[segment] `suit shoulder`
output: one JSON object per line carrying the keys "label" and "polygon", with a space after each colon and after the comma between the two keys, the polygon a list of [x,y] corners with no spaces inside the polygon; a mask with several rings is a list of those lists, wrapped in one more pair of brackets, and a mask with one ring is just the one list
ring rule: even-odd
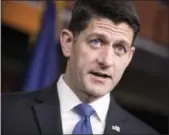
{"label": "suit shoulder", "polygon": [[126,120],[125,120],[124,124],[126,127],[126,129],[133,129],[131,130],[132,134],[139,134],[137,133],[142,134],[159,134],[158,132],[154,130],[151,126],[147,124],[140,119],[130,113],[125,109],[121,107],[121,109],[125,115],[126,116]]}
{"label": "suit shoulder", "polygon": [[2,102],[5,101],[16,100],[22,98],[30,97],[30,96],[35,94],[36,93],[38,92],[15,92],[13,93],[3,93],[1,96]]}
{"label": "suit shoulder", "polygon": [[30,100],[35,99],[36,96],[43,93],[46,93],[46,91],[50,91],[52,87],[53,88],[55,85],[56,81],[53,82],[53,83],[43,88],[38,89],[34,91],[22,91],[11,93],[7,93],[1,94],[1,100],[2,104],[4,103],[8,103],[12,102],[10,103],[14,102],[14,103],[18,101],[22,101],[26,99]]}
{"label": "suit shoulder", "polygon": [[6,93],[1,95],[1,99],[2,109],[5,107],[8,107],[14,105],[25,103],[25,101],[31,100],[37,95],[38,91],[33,91],[35,92],[20,92],[10,93]]}

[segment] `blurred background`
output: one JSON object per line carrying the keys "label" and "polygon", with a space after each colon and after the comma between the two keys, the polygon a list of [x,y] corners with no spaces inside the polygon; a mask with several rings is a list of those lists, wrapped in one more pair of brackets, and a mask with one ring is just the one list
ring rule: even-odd
{"label": "blurred background", "polygon": [[[130,65],[127,69],[122,79],[116,88],[112,93],[122,106],[134,115],[153,127],[162,134],[168,134],[168,122],[169,106],[168,102],[169,86],[169,26],[168,22],[169,18],[169,4],[167,0],[145,1],[133,1],[140,18],[141,24],[141,30],[135,41],[134,45],[136,46],[136,52]],[[41,26],[45,5],[45,1],[14,1],[2,0],[1,5],[2,10],[1,19],[1,28],[2,32],[1,39],[1,93],[9,93],[23,91],[23,86],[29,67],[30,69],[29,61],[32,51],[31,51],[37,44],[37,38],[41,30]],[[71,17],[71,11],[74,1],[55,1],[56,10],[55,29],[56,34],[55,37],[57,43],[58,39],[60,31],[63,27],[66,27]],[[60,51],[61,57],[59,56],[60,66],[60,72],[64,72],[66,64],[66,60]],[[38,53],[45,56],[46,55],[39,51]]]}

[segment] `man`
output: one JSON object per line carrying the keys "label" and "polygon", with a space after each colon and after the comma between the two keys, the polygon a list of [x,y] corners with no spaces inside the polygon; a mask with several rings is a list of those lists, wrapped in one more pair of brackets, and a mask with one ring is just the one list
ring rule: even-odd
{"label": "man", "polygon": [[133,42],[138,32],[140,27],[136,12],[131,1],[99,0],[77,0],[73,8],[71,20],[67,29],[63,29],[60,35],[60,40],[62,49],[64,56],[68,58],[67,63],[66,72],[55,82],[50,86],[42,90],[20,94],[4,95],[2,98],[2,134],[16,133],[19,134],[65,134],[158,134],[153,129],[121,108],[111,96],[110,98],[110,93],[115,87],[121,78],[126,68],[129,64],[135,51],[135,47],[133,46]]}

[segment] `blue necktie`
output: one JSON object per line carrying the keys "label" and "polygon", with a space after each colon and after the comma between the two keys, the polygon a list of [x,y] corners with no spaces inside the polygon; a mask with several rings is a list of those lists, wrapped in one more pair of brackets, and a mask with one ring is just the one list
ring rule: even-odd
{"label": "blue necktie", "polygon": [[90,117],[95,111],[90,105],[86,104],[81,104],[77,106],[73,109],[77,112],[75,113],[77,113],[81,116],[81,120],[76,124],[72,134],[93,134],[92,131],[92,129],[90,121]]}

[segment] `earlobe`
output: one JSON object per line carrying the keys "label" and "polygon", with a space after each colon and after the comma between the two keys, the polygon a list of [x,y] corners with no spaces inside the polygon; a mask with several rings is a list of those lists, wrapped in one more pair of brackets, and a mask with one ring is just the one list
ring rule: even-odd
{"label": "earlobe", "polygon": [[132,59],[135,52],[135,47],[131,47],[130,56],[130,62],[131,60]]}
{"label": "earlobe", "polygon": [[71,53],[72,46],[73,42],[73,36],[72,32],[68,31],[70,30],[64,29],[61,31],[60,38],[60,40],[62,51],[65,57],[70,57]]}
{"label": "earlobe", "polygon": [[128,64],[127,62],[126,67],[129,65],[132,59],[135,52],[135,47],[131,47],[130,54],[129,53]]}

